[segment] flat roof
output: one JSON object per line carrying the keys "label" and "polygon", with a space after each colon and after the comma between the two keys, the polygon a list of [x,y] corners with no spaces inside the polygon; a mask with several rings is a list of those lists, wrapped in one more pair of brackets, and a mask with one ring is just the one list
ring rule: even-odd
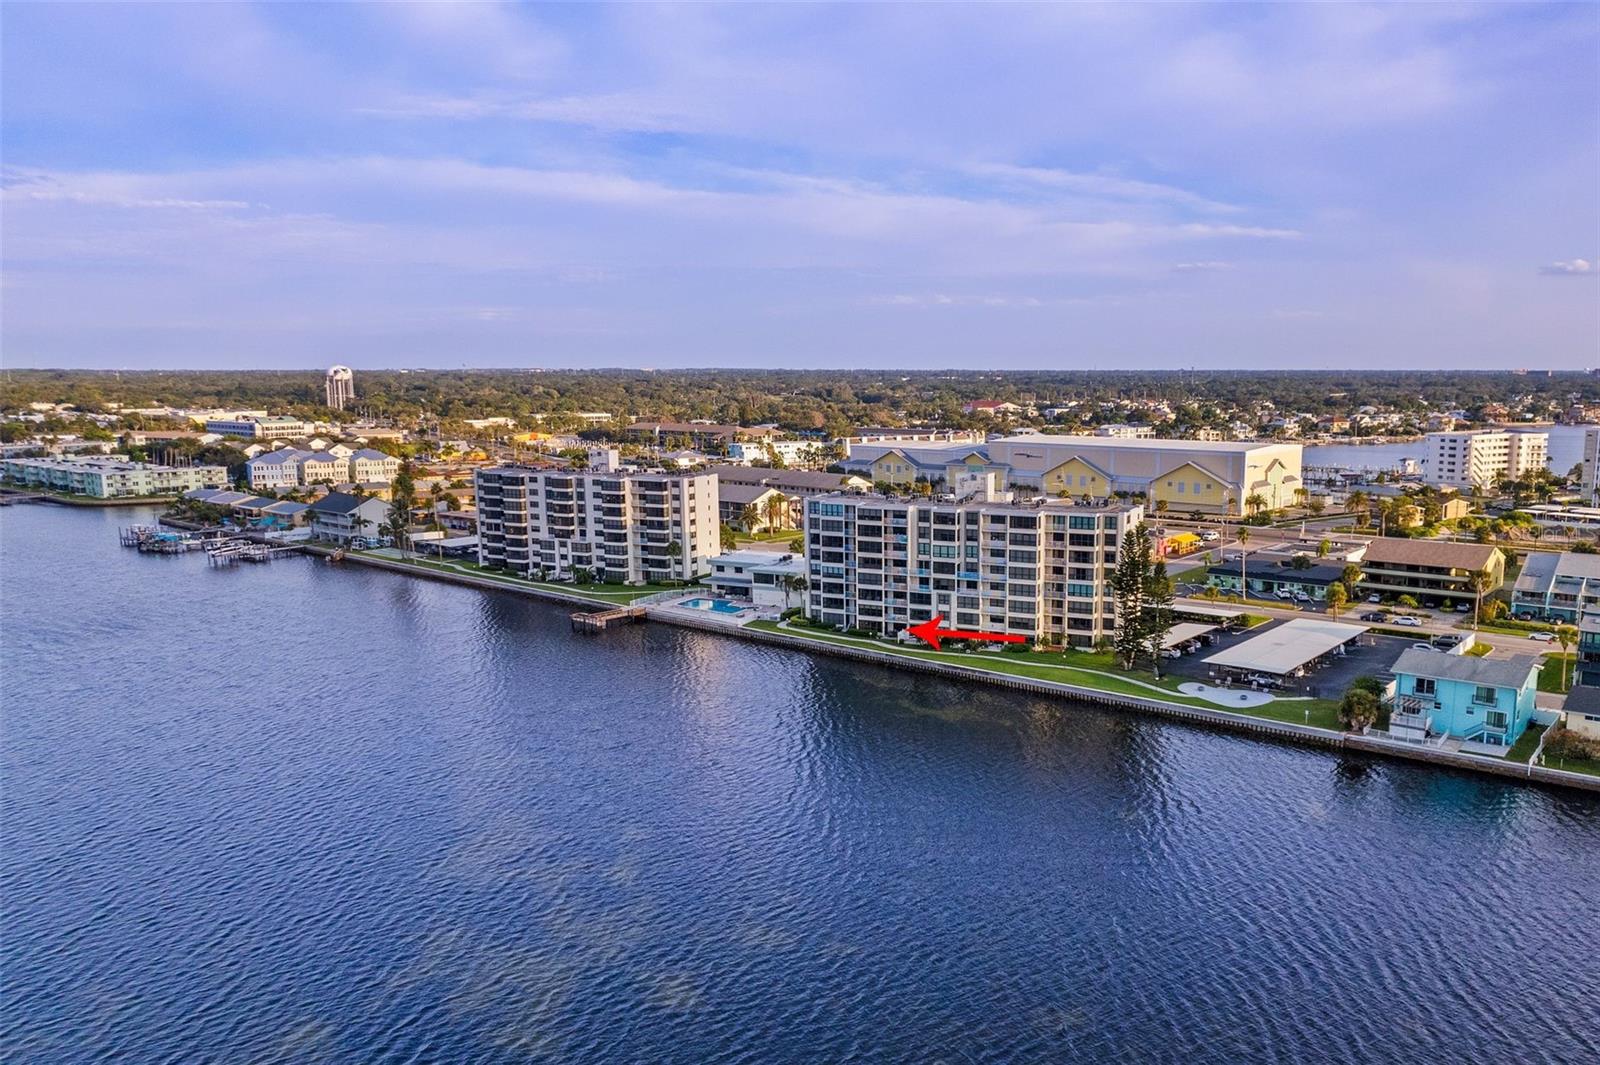
{"label": "flat roof", "polygon": [[1246,612],[1241,610],[1204,606],[1192,605],[1185,603],[1179,603],[1174,605],[1173,609],[1175,613],[1195,615],[1229,621],[1245,616]]}
{"label": "flat roof", "polygon": [[1301,446],[1296,441],[1207,441],[1159,437],[1137,438],[1085,435],[1028,434],[999,438],[988,443],[1017,443],[1128,449],[1133,450],[1172,450],[1206,452],[1246,452],[1268,447]]}
{"label": "flat roof", "polygon": [[1215,625],[1186,622],[1176,624],[1170,629],[1163,643],[1163,647],[1169,649],[1217,629]]}
{"label": "flat roof", "polygon": [[1285,675],[1363,634],[1369,627],[1308,618],[1295,618],[1203,660],[1209,665],[1277,675]]}

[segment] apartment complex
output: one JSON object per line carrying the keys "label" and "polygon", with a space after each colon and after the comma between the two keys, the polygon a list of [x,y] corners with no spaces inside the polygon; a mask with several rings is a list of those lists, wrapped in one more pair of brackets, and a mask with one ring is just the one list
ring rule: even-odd
{"label": "apartment complex", "polygon": [[1062,503],[1030,505],[1001,502],[944,503],[902,500],[875,495],[837,493],[809,498],[805,506],[805,551],[809,583],[808,616],[821,622],[889,635],[940,614],[955,628],[1022,635],[1031,640],[1089,646],[1115,628],[1114,609],[1107,583],[1124,533],[1144,517],[1141,506],[1073,506]]}
{"label": "apartment complex", "polygon": [[710,559],[720,552],[717,477],[706,473],[605,473],[557,471],[510,465],[479,469],[474,476],[479,519],[480,562],[529,576],[567,577],[586,569],[599,581],[634,583],[694,579],[710,571]]}
{"label": "apartment complex", "polygon": [[41,488],[97,498],[119,498],[172,495],[198,488],[222,487],[228,483],[227,469],[219,465],[179,467],[133,462],[118,456],[95,456],[78,458],[8,458],[0,466],[6,480],[18,485]]}
{"label": "apartment complex", "polygon": [[1579,489],[1580,493],[1580,501],[1584,507],[1600,507],[1600,428],[1591,427],[1585,430]]}
{"label": "apartment complex", "polygon": [[1469,490],[1489,488],[1502,478],[1512,479],[1546,468],[1548,456],[1548,432],[1486,430],[1484,431],[1431,433],[1426,435],[1423,464],[1424,480],[1431,485]]}
{"label": "apartment complex", "polygon": [[373,449],[361,449],[353,451],[346,449],[313,452],[292,448],[283,448],[255,456],[246,462],[246,474],[251,488],[258,490],[299,487],[321,483],[334,484],[351,482],[372,484],[391,482],[399,471],[400,461],[395,457]]}
{"label": "apartment complex", "polygon": [[1360,585],[1361,592],[1391,595],[1410,595],[1425,603],[1436,601],[1445,605],[1474,602],[1476,597],[1471,585],[1471,574],[1482,572],[1487,575],[1489,592],[1503,585],[1505,560],[1499,549],[1487,545],[1392,538],[1376,538],[1369,543],[1360,561],[1363,576]]}
{"label": "apartment complex", "polygon": [[1302,485],[1302,446],[1293,443],[1189,440],[1026,433],[991,440],[982,445],[912,448],[895,445],[857,445],[842,467],[877,483],[904,485],[920,480],[949,485],[965,474],[998,470],[1009,485],[1036,489],[1046,495],[1101,502],[1119,498],[1162,504],[1175,513],[1246,515],[1258,508],[1275,509],[1293,504]]}
{"label": "apartment complex", "polygon": [[1515,613],[1531,614],[1542,620],[1576,623],[1585,613],[1600,611],[1600,555],[1565,552],[1529,552],[1513,588],[1512,608]]}

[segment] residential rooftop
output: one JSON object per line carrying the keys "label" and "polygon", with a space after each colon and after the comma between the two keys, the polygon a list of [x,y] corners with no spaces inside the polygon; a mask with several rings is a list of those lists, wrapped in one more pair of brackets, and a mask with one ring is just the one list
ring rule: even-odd
{"label": "residential rooftop", "polygon": [[1391,668],[1394,673],[1456,681],[1485,686],[1521,688],[1527,681],[1529,673],[1540,669],[1541,659],[1528,655],[1515,655],[1503,658],[1483,657],[1411,648],[1403,651]]}

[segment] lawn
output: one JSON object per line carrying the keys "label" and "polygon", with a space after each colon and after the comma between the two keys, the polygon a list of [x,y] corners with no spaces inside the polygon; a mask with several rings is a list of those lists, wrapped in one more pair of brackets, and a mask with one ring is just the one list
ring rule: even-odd
{"label": "lawn", "polygon": [[1506,754],[1507,761],[1525,764],[1529,761],[1537,747],[1546,726],[1535,723],[1529,725],[1522,735]]}
{"label": "lawn", "polygon": [[736,540],[739,544],[754,543],[787,543],[803,535],[799,530],[791,529],[787,530],[771,530],[758,533],[753,533],[740,532],[736,534]]}
{"label": "lawn", "polygon": [[[376,553],[375,557],[421,568],[459,574],[492,581],[511,587],[530,588],[567,594],[601,603],[621,605],[664,591],[685,590],[676,585],[662,585],[656,584],[633,586],[598,584],[577,584],[534,581],[486,568],[475,562],[465,561],[442,561],[414,558],[397,559],[390,555]],[[370,554],[370,552],[353,552],[357,554]]]}
{"label": "lawn", "polygon": [[1542,758],[1540,764],[1547,768],[1561,769],[1570,772],[1576,772],[1600,777],[1600,761],[1589,759],[1559,758],[1546,755]]}
{"label": "lawn", "polygon": [[1478,641],[1466,650],[1464,654],[1475,657],[1484,657],[1491,653],[1493,649],[1492,645]]}
{"label": "lawn", "polygon": [[1307,708],[1311,725],[1337,730],[1336,703],[1329,700],[1292,700],[1254,708],[1225,708],[1213,703],[1177,693],[1177,686],[1185,681],[1169,676],[1156,680],[1147,673],[1130,674],[1115,667],[1111,654],[1072,650],[1060,654],[1018,654],[920,650],[878,640],[817,631],[793,632],[768,621],[757,621],[745,626],[829,643],[858,647],[896,656],[937,662],[994,673],[1074,685],[1112,693],[1159,700],[1180,705],[1260,717],[1295,724],[1307,724]]}
{"label": "lawn", "polygon": [[1574,670],[1570,664],[1574,662],[1576,657],[1574,653],[1549,652],[1544,655],[1537,681],[1537,691],[1549,693],[1560,693],[1568,690],[1561,684],[1563,669],[1563,658],[1569,664],[1567,668],[1567,678],[1570,684]]}

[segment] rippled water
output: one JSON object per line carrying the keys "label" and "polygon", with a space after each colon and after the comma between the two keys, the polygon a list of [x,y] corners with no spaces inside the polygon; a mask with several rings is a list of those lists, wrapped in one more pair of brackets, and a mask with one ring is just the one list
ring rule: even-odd
{"label": "rippled water", "polygon": [[212,571],[198,558],[142,557],[114,543],[124,513],[13,506],[0,511],[3,696],[3,1057],[5,1061],[1129,1061],[1593,1061],[1600,1058],[1595,931],[1600,913],[1600,801],[1407,765],[1349,759],[827,660],[651,624],[583,638],[552,605],[307,560]]}

